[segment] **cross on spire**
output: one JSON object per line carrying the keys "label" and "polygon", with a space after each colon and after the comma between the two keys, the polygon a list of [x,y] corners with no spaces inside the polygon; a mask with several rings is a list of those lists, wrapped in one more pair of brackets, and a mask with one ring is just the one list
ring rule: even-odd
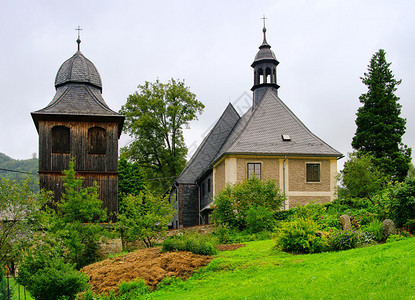
{"label": "cross on spire", "polygon": [[262,29],[264,37],[263,38],[263,44],[261,45],[268,45],[267,41],[266,40],[266,26],[265,21],[267,18],[265,16],[264,14],[262,18],[261,18],[263,21],[263,31]]}
{"label": "cross on spire", "polygon": [[80,51],[80,42],[81,44],[80,35],[80,31],[84,29],[81,29],[79,25],[78,26],[75,30],[79,31],[78,32],[78,38],[76,42],[77,42],[78,46],[78,51]]}
{"label": "cross on spire", "polygon": [[269,18],[264,17],[266,16],[264,14],[262,18],[261,18],[263,21],[263,27],[265,28],[266,27],[265,24],[265,20]]}

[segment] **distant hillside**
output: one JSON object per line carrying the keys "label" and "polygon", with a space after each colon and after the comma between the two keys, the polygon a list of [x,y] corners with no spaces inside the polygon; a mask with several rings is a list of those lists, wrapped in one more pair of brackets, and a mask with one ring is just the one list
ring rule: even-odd
{"label": "distant hillside", "polygon": [[24,180],[29,177],[33,182],[33,188],[38,189],[38,178],[37,174],[38,170],[38,159],[34,158],[22,160],[17,160],[10,157],[0,152],[0,177],[2,177],[18,181]]}

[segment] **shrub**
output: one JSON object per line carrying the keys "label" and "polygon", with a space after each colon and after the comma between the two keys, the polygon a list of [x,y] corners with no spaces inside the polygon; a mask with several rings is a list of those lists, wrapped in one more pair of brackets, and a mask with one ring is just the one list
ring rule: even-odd
{"label": "shrub", "polygon": [[342,227],[342,225],[339,216],[336,214],[326,214],[318,218],[318,224],[319,224],[321,229],[327,231],[325,230],[336,229],[341,229]]}
{"label": "shrub", "polygon": [[228,226],[228,224],[216,224],[215,228],[213,232],[213,235],[216,237],[219,244],[230,244],[235,242],[232,236],[232,231]]}
{"label": "shrub", "polygon": [[274,217],[274,212],[262,206],[257,206],[259,207],[254,207],[250,208],[247,212],[246,223],[247,231],[250,233],[257,233],[263,231],[272,230],[275,224]]}
{"label": "shrub", "polygon": [[408,179],[401,183],[397,183],[394,185],[390,185],[384,193],[380,194],[376,197],[376,205],[378,209],[380,217],[391,218],[395,223],[397,227],[402,227],[408,220],[415,219],[415,179]]}
{"label": "shrub", "polygon": [[87,282],[88,278],[86,275],[75,270],[72,265],[65,264],[61,257],[50,257],[39,252],[35,254],[28,255],[19,268],[17,282],[25,286],[32,296],[37,300],[66,299],[70,300],[75,299],[77,294],[87,288]]}
{"label": "shrub", "polygon": [[276,211],[281,208],[282,203],[285,199],[284,195],[281,193],[273,180],[260,180],[255,177],[249,180],[231,185],[227,185],[215,198],[215,204],[216,208],[212,215],[213,219],[216,224],[227,224],[232,228],[242,230],[246,228],[247,216],[248,211],[252,208],[256,208],[260,206],[272,211]]}
{"label": "shrub", "polygon": [[137,299],[141,296],[149,293],[150,291],[149,287],[146,284],[142,279],[138,279],[130,282],[121,281],[121,282],[118,286],[119,288],[118,295],[117,299],[124,300],[128,300]]}
{"label": "shrub", "polygon": [[120,210],[122,211],[118,216],[119,220],[118,223],[123,232],[125,238],[129,241],[134,241],[138,239],[143,241],[147,247],[153,247],[156,239],[164,235],[169,223],[172,219],[175,212],[167,197],[160,197],[155,195],[147,189],[143,189],[138,195],[129,195],[124,198]]}
{"label": "shrub", "polygon": [[404,225],[404,226],[409,232],[414,233],[415,233],[415,219],[409,219]]}
{"label": "shrub", "polygon": [[382,222],[381,222],[377,219],[373,219],[370,223],[366,225],[361,227],[361,231],[372,233],[374,240],[379,241],[383,240],[384,239],[384,235],[382,226]]}
{"label": "shrub", "polygon": [[195,235],[187,234],[189,235],[167,237],[162,244],[162,252],[173,251],[189,251],[195,254],[206,255],[216,255],[217,251],[212,240],[208,236],[200,235]]}
{"label": "shrub", "polygon": [[359,235],[356,231],[346,230],[347,231],[340,230],[342,231],[333,232],[335,233],[331,235],[329,240],[330,248],[335,251],[351,249],[356,247],[358,243],[359,239]]}
{"label": "shrub", "polygon": [[404,235],[398,234],[392,234],[387,238],[386,243],[388,243],[404,240],[410,238]]}
{"label": "shrub", "polygon": [[327,242],[325,236],[319,232],[318,224],[314,221],[310,219],[300,218],[290,222],[283,223],[283,224],[276,239],[276,247],[284,251],[302,253],[316,253],[321,252],[325,250],[327,246]]}
{"label": "shrub", "polygon": [[358,240],[358,244],[370,244],[375,243],[375,234],[371,232],[369,232],[359,231],[358,234],[359,235]]}

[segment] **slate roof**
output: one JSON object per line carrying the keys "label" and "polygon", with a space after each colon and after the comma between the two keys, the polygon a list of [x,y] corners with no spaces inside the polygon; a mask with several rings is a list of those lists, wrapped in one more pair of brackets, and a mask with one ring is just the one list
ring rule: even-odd
{"label": "slate roof", "polygon": [[232,104],[229,104],[215,125],[209,133],[204,139],[176,181],[177,183],[188,184],[195,184],[198,177],[203,175],[205,171],[211,167],[213,160],[225,142],[240,118],[239,114],[236,111]]}
{"label": "slate roof", "polygon": [[55,81],[55,87],[58,87],[66,83],[71,82],[78,82],[87,83],[97,87],[102,90],[102,83],[100,75],[93,63],[89,60],[78,50],[74,55],[63,63],[59,69],[56,76]]}
{"label": "slate roof", "polygon": [[[332,157],[341,158],[342,154],[324,142],[310,131],[279,98],[274,90],[269,88],[255,110],[249,109],[241,118],[230,103],[222,116],[201,144],[177,180],[177,183],[195,183],[202,176],[224,155],[229,154],[274,155]],[[290,135],[290,141],[283,141],[282,135]]]}
{"label": "slate roof", "polygon": [[274,53],[271,49],[271,47],[266,40],[266,29],[264,26],[263,31],[264,36],[263,38],[263,42],[260,46],[259,49],[260,49],[257,53],[251,66],[255,66],[257,63],[265,61],[270,61],[274,62],[278,65],[278,62]]}
{"label": "slate roof", "polygon": [[100,75],[94,65],[78,50],[74,55],[62,64],[57,73],[55,80],[56,93],[52,101],[44,108],[31,113],[37,129],[38,129],[38,123],[40,119],[72,118],[94,118],[94,120],[110,120],[119,124],[118,129],[119,136],[121,132],[124,120],[124,116],[110,109],[106,103],[102,96],[102,83]]}
{"label": "slate roof", "polygon": [[[272,155],[288,155],[313,156],[336,157],[342,157],[342,154],[327,144],[311,132],[278,97],[276,92],[269,88],[260,102],[254,111],[246,114],[245,126],[239,123],[235,128],[240,128],[239,133],[234,133],[235,137],[225,145],[215,160],[218,160],[223,154],[249,154]],[[289,135],[291,141],[283,141],[282,135]],[[241,123],[244,118],[241,118]]]}

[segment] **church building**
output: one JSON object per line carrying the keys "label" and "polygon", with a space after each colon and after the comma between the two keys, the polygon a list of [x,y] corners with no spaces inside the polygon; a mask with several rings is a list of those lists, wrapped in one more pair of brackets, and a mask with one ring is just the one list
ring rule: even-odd
{"label": "church building", "polygon": [[99,194],[104,206],[110,214],[118,211],[118,141],[121,134],[124,121],[124,117],[108,107],[102,96],[102,83],[100,75],[93,63],[80,52],[80,39],[78,35],[78,51],[61,65],[56,75],[55,82],[56,94],[50,103],[42,109],[31,113],[34,122],[39,135],[39,168],[40,188],[54,191],[55,200],[60,200],[63,189],[62,176],[62,171],[68,168],[69,161],[73,158],[75,163],[75,172],[85,178],[84,186],[92,186],[96,181],[99,187]]}
{"label": "church building", "polygon": [[278,96],[277,71],[278,61],[266,39],[266,29],[264,25],[262,42],[251,66],[254,70],[252,107],[241,117],[230,103],[215,125],[202,142],[180,175],[174,183],[171,197],[177,201],[177,213],[172,223],[172,228],[178,228],[210,223],[210,214],[214,207],[214,197],[228,184],[232,184],[249,179],[254,175],[262,180],[273,179],[287,197],[283,209],[306,204],[313,201],[324,202],[332,201],[336,196],[337,160],[344,156],[310,131],[282,101]]}

